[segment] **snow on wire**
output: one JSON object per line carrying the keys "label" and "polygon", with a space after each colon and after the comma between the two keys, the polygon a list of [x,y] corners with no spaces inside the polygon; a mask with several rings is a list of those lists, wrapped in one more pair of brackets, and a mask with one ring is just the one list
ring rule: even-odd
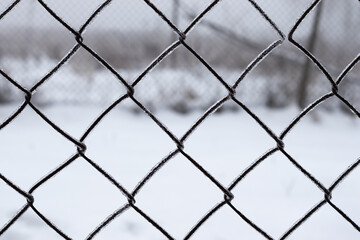
{"label": "snow on wire", "polygon": [[[291,234],[317,211],[325,205],[329,205],[360,233],[360,226],[332,202],[332,192],[360,163],[360,158],[355,162],[344,172],[338,178],[328,189],[320,181],[311,174],[288,153],[283,140],[295,125],[299,124],[310,111],[330,98],[336,97],[341,101],[360,119],[360,112],[338,92],[338,86],[355,65],[360,61],[360,54],[344,69],[337,79],[333,79],[324,66],[305,47],[294,40],[293,35],[310,12],[314,10],[321,0],[315,0],[298,20],[288,35],[288,40],[303,52],[320,70],[331,85],[332,91],[319,98],[306,107],[278,136],[254,113],[242,102],[235,95],[237,89],[240,84],[254,68],[286,40],[286,36],[260,7],[255,0],[248,0],[253,7],[257,10],[277,34],[278,38],[258,55],[245,69],[234,84],[230,85],[192,48],[186,42],[187,35],[208,13],[219,4],[220,0],[215,0],[189,24],[185,31],[179,30],[175,24],[154,4],[149,0],[143,0],[163,21],[167,23],[178,36],[178,40],[175,41],[164,51],[130,84],[106,61],[92,49],[84,43],[83,34],[86,29],[105,8],[111,6],[112,0],[108,0],[102,3],[85,22],[78,31],[74,29],[60,17],[42,0],[37,0],[39,4],[55,19],[65,27],[68,31],[72,33],[77,43],[59,63],[30,89],[25,88],[1,69],[0,74],[11,84],[24,93],[24,100],[18,109],[0,125],[0,131],[20,115],[26,107],[30,107],[48,124],[69,141],[76,145],[76,150],[75,154],[32,186],[29,191],[25,191],[7,178],[5,173],[0,173],[1,180],[26,199],[27,203],[0,229],[0,237],[27,211],[33,211],[51,228],[64,239],[73,239],[57,226],[35,207],[33,193],[41,186],[79,158],[83,158],[126,197],[128,202],[115,211],[102,222],[85,239],[91,239],[116,218],[130,208],[134,210],[168,239],[174,239],[171,234],[136,205],[136,196],[158,171],[177,155],[183,155],[189,162],[212,182],[224,195],[224,200],[217,204],[190,229],[183,239],[190,239],[216,211],[227,205],[243,220],[266,239],[274,239],[258,225],[234,206],[231,201],[235,198],[232,191],[250,172],[255,171],[257,167],[270,156],[277,152],[283,154],[298,170],[324,193],[324,198],[313,207],[292,226],[283,233],[280,239],[287,239]],[[131,192],[86,155],[87,147],[84,142],[90,133],[96,128],[100,121],[118,105],[126,99],[130,99],[160,127],[177,146],[172,152],[161,160],[137,185]],[[179,138],[169,129],[145,106],[134,95],[138,83],[163,60],[179,47],[183,46],[205,66],[208,70],[228,91],[227,96],[219,100],[214,104]],[[53,122],[33,104],[32,97],[36,90],[43,84],[77,53],[82,48],[89,53],[120,81],[118,82],[127,88],[127,93],[116,100],[99,116],[93,122],[89,128],[85,131],[80,139],[75,138],[67,133]],[[269,150],[249,166],[228,186],[224,186],[202,166],[185,151],[184,143],[205,119],[226,103],[231,101],[238,105],[263,128],[274,141],[275,147]],[[16,0],[4,11],[0,15],[0,21],[11,11],[16,7],[20,0]]]}

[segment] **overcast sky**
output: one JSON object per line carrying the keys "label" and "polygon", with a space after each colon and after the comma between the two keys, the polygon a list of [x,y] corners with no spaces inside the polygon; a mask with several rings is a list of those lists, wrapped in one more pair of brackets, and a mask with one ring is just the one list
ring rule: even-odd
{"label": "overcast sky", "polygon": [[[161,19],[145,4],[143,0],[114,0],[108,8],[104,10],[94,23],[92,28],[113,29],[126,30],[131,29],[135,30],[137,29],[162,27]],[[19,5],[4,19],[0,23],[0,27],[5,25],[10,26],[27,26],[31,25],[43,28],[58,26],[58,23],[50,18],[49,15],[36,0],[30,0],[26,1],[21,1]],[[74,28],[77,29],[102,1],[98,0],[47,0],[46,3]],[[298,0],[294,1],[284,0],[269,1],[265,0],[258,0],[259,5],[265,10],[282,29],[286,30],[290,28],[306,6],[312,1],[309,0]],[[231,0],[223,0],[218,5],[214,11],[208,17],[208,19],[215,20],[226,23],[239,22],[246,18],[255,21],[263,21],[260,17],[256,17],[256,13],[247,1]],[[186,9],[192,9],[193,13],[197,14],[213,1],[209,0],[202,0],[198,1],[188,0],[182,0],[180,13],[184,14]],[[172,16],[172,0],[152,0],[170,19]],[[3,10],[13,1],[8,0],[0,0],[0,9]],[[183,14],[179,26],[184,29],[190,20],[185,20]],[[252,14],[255,14],[253,18]]]}

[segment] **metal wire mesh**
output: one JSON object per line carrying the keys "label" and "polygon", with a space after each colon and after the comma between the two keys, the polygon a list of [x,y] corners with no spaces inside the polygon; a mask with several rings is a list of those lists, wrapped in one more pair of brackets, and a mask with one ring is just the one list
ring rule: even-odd
{"label": "metal wire mesh", "polygon": [[[52,70],[29,89],[24,87],[4,71],[0,69],[0,73],[10,83],[21,91],[25,98],[18,110],[0,124],[0,131],[5,128],[27,108],[31,108],[37,114],[48,124],[69,141],[76,145],[75,154],[32,186],[29,191],[23,190],[6,177],[6,173],[0,173],[0,178],[16,192],[25,198],[27,202],[9,222],[0,229],[0,236],[4,234],[26,211],[34,211],[45,223],[64,239],[73,239],[67,233],[63,231],[44,214],[34,206],[34,192],[57,174],[62,171],[79,158],[83,158],[126,197],[129,202],[115,211],[102,222],[90,233],[86,239],[92,239],[117,217],[131,208],[141,216],[168,239],[174,239],[171,234],[136,205],[136,196],[155,174],[177,155],[183,156],[224,194],[224,200],[217,204],[191,228],[183,239],[190,239],[214,213],[226,205],[230,207],[237,215],[266,239],[274,239],[257,224],[239,210],[232,204],[232,200],[237,197],[231,192],[249,173],[255,171],[259,165],[276,152],[283,154],[299,171],[324,193],[324,198],[303,216],[290,228],[283,233],[280,239],[286,239],[318,210],[326,205],[330,206],[360,233],[360,226],[336,205],[332,201],[332,193],[341,183],[360,163],[360,158],[356,161],[344,172],[340,175],[330,187],[325,187],[316,177],[311,174],[287,152],[284,140],[288,134],[310,111],[332,98],[337,98],[342,102],[360,119],[360,113],[352,103],[339,93],[339,86],[347,75],[360,60],[360,54],[348,65],[335,80],[328,71],[312,53],[294,39],[293,35],[304,20],[318,5],[322,0],[315,0],[299,19],[288,35],[288,40],[303,52],[320,70],[327,80],[332,90],[307,106],[278,136],[245,104],[236,97],[236,93],[242,82],[253,69],[286,40],[286,36],[254,0],[248,0],[267,22],[278,36],[277,40],[264,49],[246,68],[233,85],[229,85],[215,69],[191,47],[187,43],[187,36],[192,29],[196,27],[207,14],[219,4],[220,0],[215,0],[188,25],[185,31],[181,31],[155,4],[148,0],[143,0],[179,37],[164,51],[130,84],[106,61],[84,42],[83,34],[87,28],[105,8],[111,6],[112,0],[104,1],[83,24],[79,30],[75,30],[42,0],[37,0],[39,4],[55,19],[72,34],[77,43],[69,52]],[[168,155],[163,158],[138,184],[132,191],[127,189],[100,166],[86,155],[87,147],[84,143],[90,133],[96,129],[100,121],[116,107],[126,99],[130,99],[140,109],[157,124],[159,128],[167,134],[169,141],[173,141],[177,147]],[[179,138],[169,129],[139,100],[134,95],[137,86],[149,72],[158,66],[163,60],[174,52],[179,46],[184,46],[228,91],[227,96],[219,100],[202,114],[200,118]],[[36,90],[40,87],[80,50],[84,49],[89,53],[110,72],[118,79],[119,83],[127,88],[127,93],[120,97],[104,110],[102,114],[96,118],[89,128],[85,131],[79,140],[66,132],[48,118],[33,102],[33,96]],[[237,177],[229,186],[224,186],[191,156],[186,151],[184,144],[203,122],[207,118],[227,102],[232,102],[240,107],[264,129],[274,142],[275,146],[266,152]],[[0,20],[17,6],[20,0],[15,0],[6,10],[0,14]]]}

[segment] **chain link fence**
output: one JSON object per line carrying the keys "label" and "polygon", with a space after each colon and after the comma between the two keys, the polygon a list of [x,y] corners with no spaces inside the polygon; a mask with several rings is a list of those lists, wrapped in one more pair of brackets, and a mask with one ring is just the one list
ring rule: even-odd
{"label": "chain link fence", "polygon": [[[359,14],[345,14],[359,8],[358,1],[304,1],[305,8],[298,3],[286,1],[218,1],[153,1],[145,0],[132,3],[124,1],[31,1],[15,0],[1,4],[0,26],[2,30],[1,59],[1,102],[21,100],[20,107],[0,124],[0,132],[22,115],[24,110],[30,108],[48,124],[76,147],[75,154],[32,186],[28,192],[6,177],[6,172],[0,172],[0,179],[28,202],[0,230],[0,237],[5,233],[28,211],[32,211],[63,239],[73,239],[34,205],[34,193],[74,162],[83,159],[112,184],[125,196],[128,202],[113,213],[87,236],[90,240],[130,208],[161,233],[164,239],[175,239],[168,231],[136,204],[137,196],[157,172],[179,155],[187,159],[197,171],[201,172],[224,196],[224,200],[217,204],[190,229],[183,239],[190,239],[219,210],[227,206],[265,239],[275,239],[231,203],[235,197],[232,190],[269,157],[279,152],[322,192],[325,196],[279,238],[286,239],[316,212],[325,206],[330,206],[356,230],[360,231],[360,226],[332,201],[332,193],[350,173],[359,166],[359,158],[328,187],[324,185],[295,159],[287,150],[284,139],[295,126],[316,107],[325,106],[336,98],[344,108],[360,119],[359,104],[358,55],[354,57],[354,52],[358,52],[359,32],[352,29],[358,27]],[[132,191],[127,189],[87,155],[86,138],[97,128],[100,121],[125,100],[132,102],[135,108],[146,113],[177,147],[160,161],[138,184]],[[243,109],[272,138],[275,145],[244,170],[229,186],[225,186],[188,153],[184,144],[205,120],[226,104]],[[90,102],[109,102],[104,111],[78,139],[70,135],[46,116],[37,105],[55,102]],[[278,135],[250,109],[250,105],[259,104],[275,107],[285,106],[296,101],[304,110]],[[159,119],[151,111],[161,104],[181,112],[186,112],[192,109],[206,109],[200,118],[179,138]],[[291,7],[296,12],[305,11],[297,21],[286,22]],[[335,27],[341,34],[329,34],[326,29]],[[273,19],[279,17],[285,18],[280,26]],[[336,49],[344,44],[345,40],[349,49]],[[344,12],[338,10],[337,4],[347,8]],[[304,89],[302,95],[297,92],[302,84]],[[326,15],[339,15],[335,20]],[[17,24],[21,17],[24,22],[22,26]],[[114,26],[122,26],[120,31],[114,30]]]}

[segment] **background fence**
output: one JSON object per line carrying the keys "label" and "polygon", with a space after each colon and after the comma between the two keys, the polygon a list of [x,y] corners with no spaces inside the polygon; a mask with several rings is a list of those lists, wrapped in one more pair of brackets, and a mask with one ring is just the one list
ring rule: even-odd
{"label": "background fence", "polygon": [[[232,191],[249,173],[273,154],[280,153],[291,163],[324,194],[324,198],[281,235],[280,239],[286,239],[317,211],[326,205],[331,207],[356,230],[360,231],[360,226],[332,201],[332,191],[360,164],[360,158],[340,175],[329,188],[324,185],[301,165],[286,149],[284,138],[314,107],[325,106],[332,108],[336,104],[359,118],[360,91],[358,62],[359,40],[358,26],[360,19],[358,1],[261,1],[171,1],[28,1],[1,1],[0,29],[1,33],[0,58],[1,74],[1,103],[20,102],[18,110],[0,124],[0,132],[23,114],[24,109],[31,108],[48,124],[70,142],[76,145],[76,153],[68,160],[49,173],[28,191],[22,189],[0,172],[0,179],[28,201],[23,208],[0,229],[0,236],[15,224],[26,211],[33,211],[63,239],[72,239],[34,205],[33,193],[73,163],[82,158],[119,190],[129,201],[112,214],[88,235],[87,239],[93,238],[117,217],[131,208],[161,233],[164,238],[173,239],[171,234],[136,205],[136,196],[158,171],[179,154],[186,159],[224,194],[224,200],[217,204],[189,230],[184,239],[189,239],[221,208],[228,206],[261,236],[268,240],[274,238],[235,207],[232,203],[235,196]],[[131,192],[87,155],[86,138],[97,128],[100,121],[117,105],[122,105],[127,98],[136,109],[145,112],[177,147],[153,168]],[[213,113],[226,105],[230,109],[243,109],[272,138],[275,145],[252,164],[226,187],[186,152],[184,144],[204,121]],[[49,119],[41,110],[42,105],[65,103],[109,103],[109,106],[79,138],[73,137]],[[282,107],[295,103],[304,109],[284,130],[280,135],[275,134],[248,106],[265,105],[271,107]],[[180,112],[187,112],[193,109],[204,109],[204,113],[180,138],[151,112],[158,107],[168,107]],[[293,19],[293,15],[302,16],[297,21]]]}
{"label": "background fence", "polygon": [[[129,83],[135,80],[146,66],[178,38],[176,34],[169,26],[141,1],[118,1],[110,8],[106,9],[84,32],[84,42],[123,76]],[[229,84],[233,84],[244,69],[267,45],[278,37],[258,12],[249,3],[233,0],[228,0],[209,14],[187,35],[187,43],[203,57]],[[0,27],[2,34],[0,53],[0,61],[4,70],[25,86],[31,86],[61,60],[76,43],[71,33],[45,11],[35,0],[20,2],[17,7],[3,18]],[[312,64],[308,64],[305,57],[292,45],[286,42],[251,73],[237,93],[240,98],[246,100],[248,104],[281,107],[291,104],[298,103],[303,107],[327,91],[323,86],[325,81],[321,72]],[[138,88],[138,96],[148,107],[169,108],[179,111],[188,111],[192,109],[207,108],[227,92],[214,81],[210,82],[205,80],[211,77],[198,60],[181,45],[155,69]],[[360,22],[356,1],[342,1],[330,0],[323,3],[321,11],[310,13],[296,32],[297,40],[305,46],[309,46],[314,54],[324,65],[332,76],[337,76],[359,50],[359,32],[357,28]],[[43,105],[53,103],[109,103],[117,97],[121,89],[115,80],[106,80],[113,76],[85,50],[80,49],[47,84],[37,91],[36,100]],[[211,1],[196,2],[171,0],[153,2],[179,29],[184,29]],[[284,33],[288,32],[302,11],[311,1],[307,0],[292,2],[280,0],[273,3],[259,2]],[[74,29],[78,29],[94,8],[102,2],[93,0],[89,1],[49,1],[49,6]],[[360,101],[357,93],[359,90],[358,70],[356,66],[353,71],[346,76],[347,80],[340,90],[357,105]],[[21,93],[16,92],[5,80],[1,79],[1,101],[21,101]],[[12,1],[1,1],[1,9],[5,9]],[[327,107],[333,108],[335,104],[325,103]],[[251,98],[247,96],[250,88]],[[181,91],[177,91],[181,85]]]}

